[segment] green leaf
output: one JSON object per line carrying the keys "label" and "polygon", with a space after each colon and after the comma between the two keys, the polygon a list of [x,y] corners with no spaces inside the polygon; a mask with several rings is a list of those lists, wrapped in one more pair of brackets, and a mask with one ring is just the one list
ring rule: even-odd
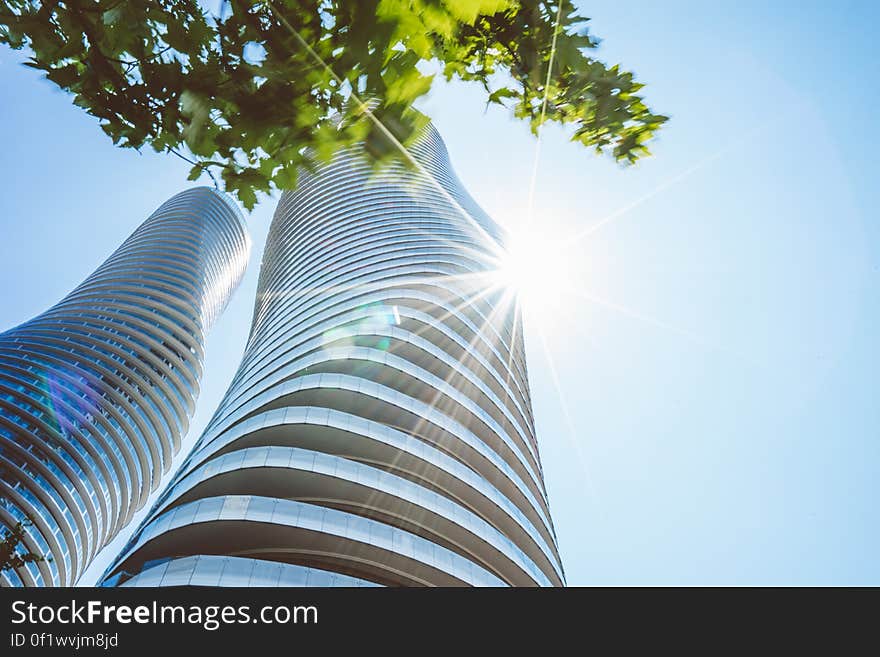
{"label": "green leaf", "polygon": [[504,98],[516,97],[518,95],[516,91],[507,87],[503,87],[491,93],[488,97],[487,102],[491,103],[502,104]]}
{"label": "green leaf", "polygon": [[[558,27],[556,2],[533,0],[337,0],[326,3],[296,2],[228,2],[222,18],[208,13],[213,4],[187,0],[92,1],[95,10],[82,9],[85,4],[0,0],[0,43],[29,50],[29,65],[71,96],[74,104],[95,118],[101,130],[118,146],[185,153],[194,163],[188,177],[195,180],[209,167],[248,209],[253,207],[259,192],[295,188],[300,171],[360,141],[378,166],[401,155],[397,142],[408,146],[428,119],[411,108],[430,91],[434,78],[423,71],[438,62],[446,79],[456,78],[481,90],[485,102],[510,106],[513,116],[537,132],[542,121],[564,126],[574,141],[626,164],[649,155],[648,144],[668,119],[651,109],[632,73],[588,56],[599,41],[585,30],[586,20],[569,0],[563,0]],[[385,129],[379,129],[351,99],[350,90],[370,100]],[[245,62],[244,51],[255,43],[266,50],[259,64]],[[554,69],[547,74],[555,34]]]}
{"label": "green leaf", "polygon": [[256,203],[256,195],[252,187],[238,187],[236,189],[238,198],[245,208],[249,211],[255,207]]}

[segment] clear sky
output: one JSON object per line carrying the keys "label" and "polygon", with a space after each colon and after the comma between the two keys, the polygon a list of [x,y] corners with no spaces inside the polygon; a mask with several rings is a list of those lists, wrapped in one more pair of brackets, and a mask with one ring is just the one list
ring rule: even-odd
{"label": "clear sky", "polygon": [[[880,8],[875,2],[618,2],[590,0],[583,5],[603,43],[598,55],[636,71],[652,107],[673,117],[653,148],[655,157],[628,171],[571,143],[556,129],[545,131],[536,188],[535,223],[567,244],[570,283],[547,293],[565,297],[527,315],[527,338],[534,403],[551,506],[570,584],[880,584],[880,385],[880,248],[877,108],[880,104],[880,61],[873,35]],[[91,119],[34,72],[19,65],[20,54],[0,49],[0,169],[4,194],[0,226],[0,331],[45,310],[84,278],[161,202],[186,186],[186,165],[172,157],[115,149]],[[525,128],[496,108],[485,112],[477,89],[439,85],[423,105],[447,142],[456,170],[473,195],[499,222],[514,224],[525,215],[536,144]],[[265,200],[249,217],[255,247],[247,277],[209,339],[205,383],[188,445],[208,420],[238,364],[250,320],[259,260],[275,201]],[[106,564],[107,554],[81,581],[90,585]]]}

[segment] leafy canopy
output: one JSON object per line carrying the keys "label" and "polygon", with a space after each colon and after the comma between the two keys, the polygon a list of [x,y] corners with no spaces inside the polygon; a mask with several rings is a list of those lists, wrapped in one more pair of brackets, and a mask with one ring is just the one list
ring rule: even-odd
{"label": "leafy canopy", "polygon": [[536,133],[544,120],[571,125],[573,139],[628,164],[649,153],[645,145],[667,118],[651,112],[637,92],[642,87],[630,73],[604,64],[588,55],[598,44],[569,0],[213,0],[209,3],[195,0],[0,0],[0,42],[31,51],[28,65],[45,72],[48,79],[74,95],[74,103],[97,118],[102,128],[118,146],[173,152],[193,163],[190,179],[215,173],[249,210],[255,205],[257,192],[294,188],[298,171],[328,157],[339,148],[364,140],[379,160],[394,153],[393,143],[357,99],[369,97],[376,118],[398,140],[407,145],[426,119],[411,106],[430,89],[434,76],[424,73],[428,62],[441,64],[443,75],[482,85],[488,102],[506,105]]}
{"label": "leafy canopy", "polygon": [[[24,543],[26,530],[33,523],[28,519],[16,523],[14,527],[0,531],[0,572],[10,570],[16,570],[23,567],[28,563],[46,561],[48,557],[29,551]],[[19,549],[20,545],[24,550]]]}

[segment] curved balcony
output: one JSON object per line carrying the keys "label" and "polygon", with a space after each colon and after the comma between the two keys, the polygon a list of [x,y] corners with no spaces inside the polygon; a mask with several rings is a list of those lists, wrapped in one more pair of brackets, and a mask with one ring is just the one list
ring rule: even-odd
{"label": "curved balcony", "polygon": [[250,242],[240,211],[224,194],[208,188],[195,188],[176,195],[155,211],[96,271],[50,310],[0,335],[0,528],[7,528],[26,518],[31,520],[23,542],[26,550],[52,557],[0,575],[0,585],[73,585],[100,549],[117,535],[160,483],[188,428],[199,390],[205,335],[240,281],[248,261]]}

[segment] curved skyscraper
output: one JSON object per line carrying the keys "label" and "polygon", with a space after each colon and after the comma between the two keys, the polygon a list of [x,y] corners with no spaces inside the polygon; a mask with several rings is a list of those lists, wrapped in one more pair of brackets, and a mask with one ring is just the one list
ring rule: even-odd
{"label": "curved skyscraper", "polygon": [[304,585],[562,585],[564,578],[550,516],[534,430],[519,318],[508,297],[493,284],[502,233],[457,181],[438,133],[430,127],[412,150],[413,161],[374,172],[360,149],[347,150],[303,178],[297,191],[283,194],[267,239],[251,332],[242,363],[216,413],[172,484],[106,576],[105,585],[142,586],[169,585],[269,586]]}
{"label": "curved skyscraper", "polygon": [[205,334],[237,286],[247,265],[250,243],[239,209],[224,195],[209,188],[194,188],[176,195],[155,211],[93,274],[55,306],[35,318],[0,335],[0,529],[9,530],[25,518],[31,520],[17,552],[32,552],[52,558],[0,573],[0,585],[73,585],[99,549],[115,536],[158,485],[187,430],[199,389]]}

